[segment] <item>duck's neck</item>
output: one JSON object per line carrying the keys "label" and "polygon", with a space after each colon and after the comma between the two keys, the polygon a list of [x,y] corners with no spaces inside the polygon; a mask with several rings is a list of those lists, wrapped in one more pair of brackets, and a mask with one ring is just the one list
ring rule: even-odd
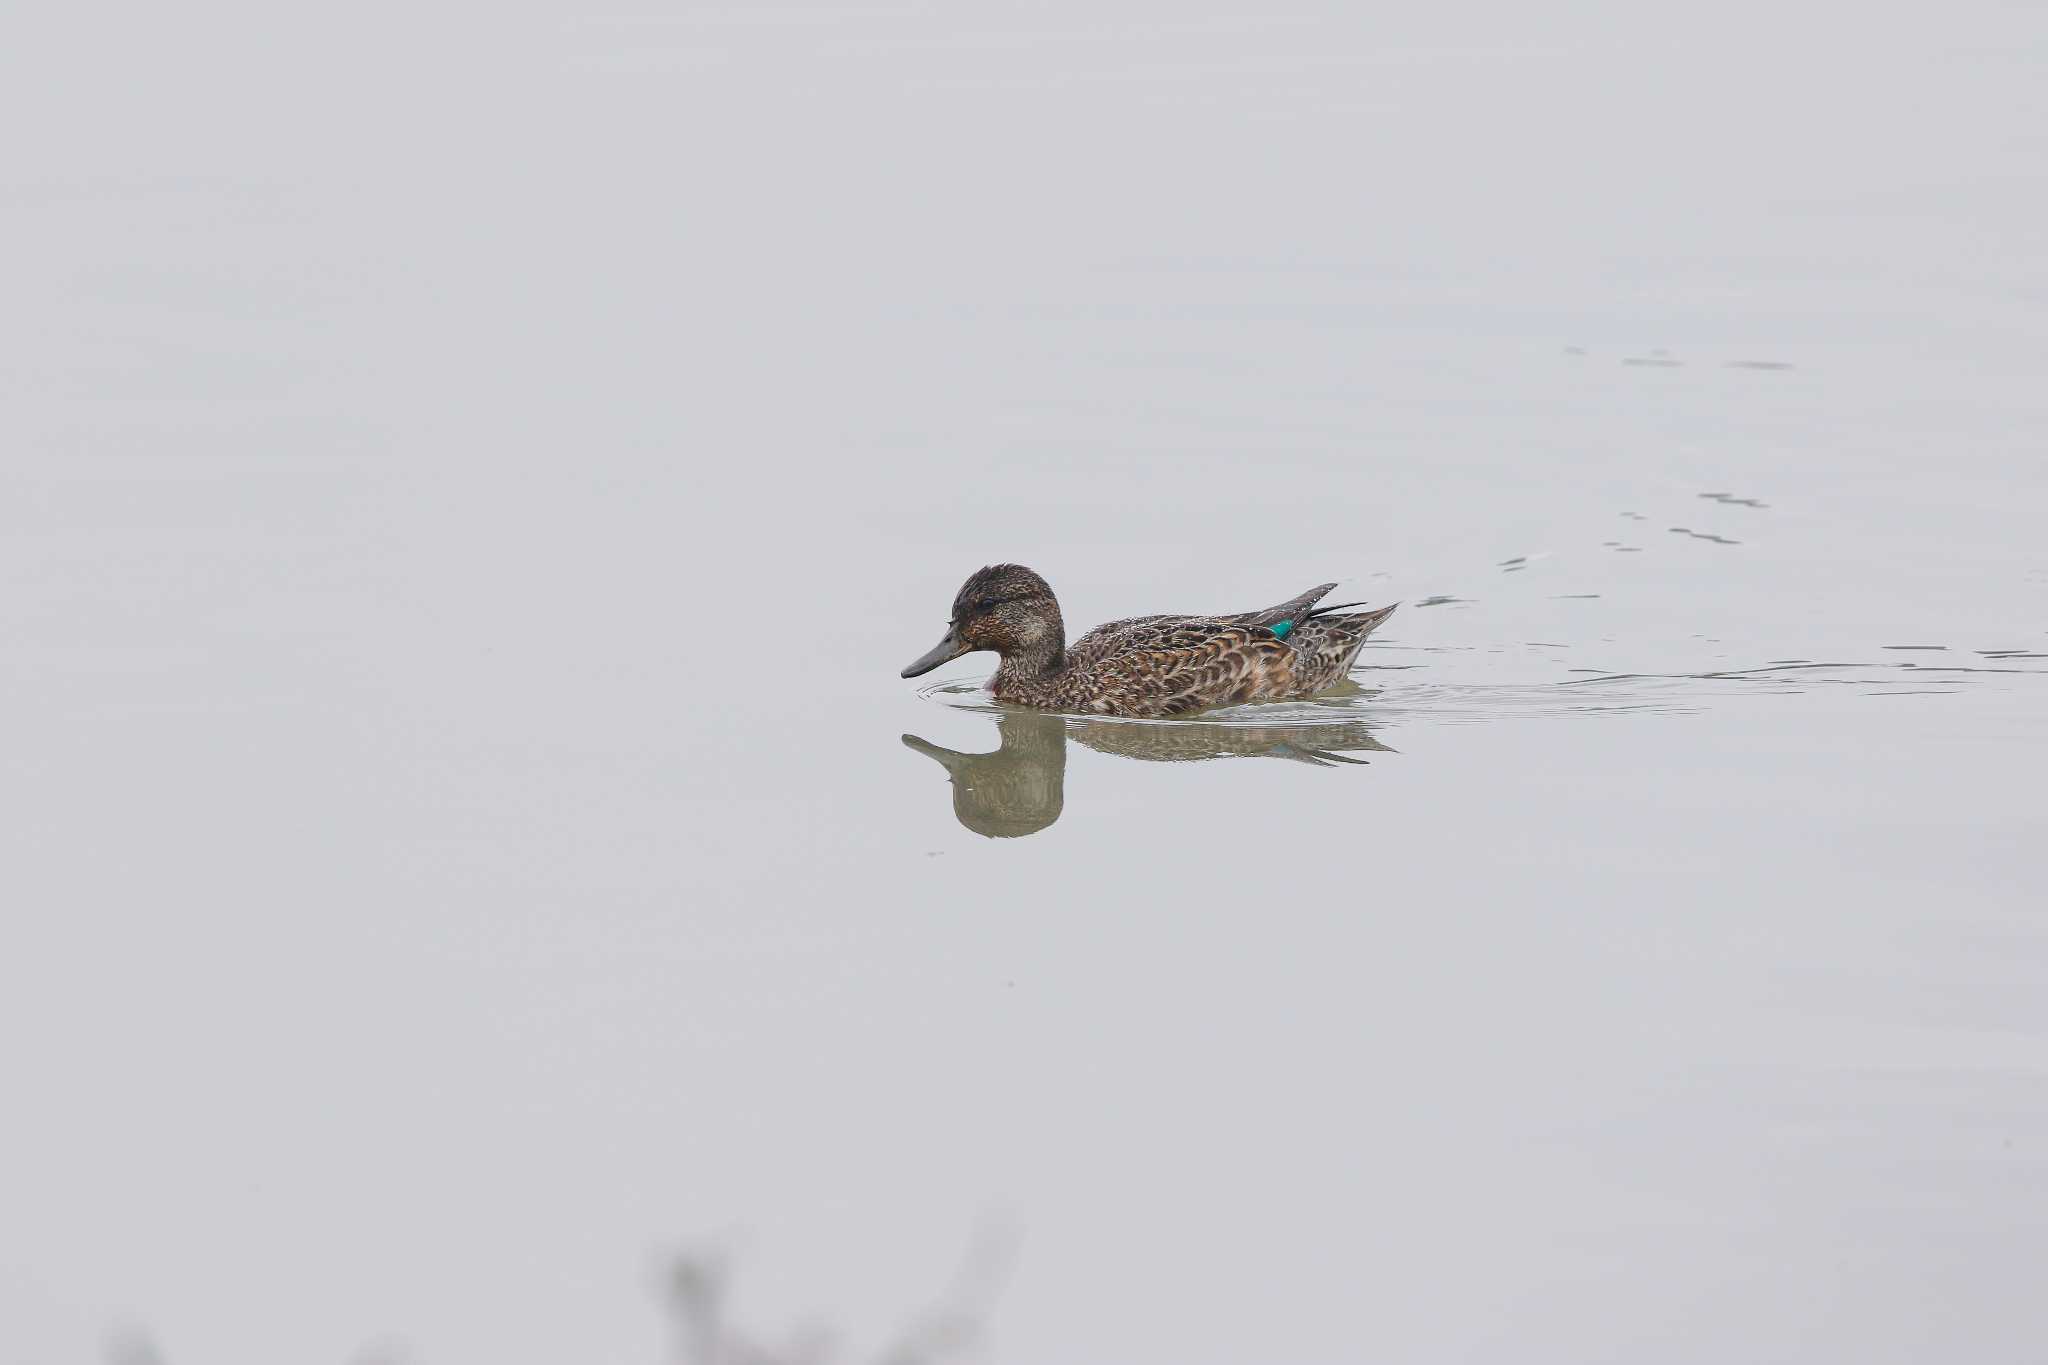
{"label": "duck's neck", "polygon": [[1067,664],[1061,631],[1030,646],[1003,654],[999,668],[991,681],[991,688],[997,695],[1050,681],[1064,671]]}

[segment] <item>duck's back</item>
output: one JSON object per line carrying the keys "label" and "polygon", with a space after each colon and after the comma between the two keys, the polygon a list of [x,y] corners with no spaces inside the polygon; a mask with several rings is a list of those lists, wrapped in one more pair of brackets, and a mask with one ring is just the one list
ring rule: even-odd
{"label": "duck's back", "polygon": [[1280,604],[1244,612],[1221,614],[1161,614],[1114,621],[1095,627],[1068,646],[1067,657],[1074,666],[1082,667],[1128,650],[1183,647],[1198,643],[1220,631],[1235,627],[1274,626],[1284,621],[1295,623],[1305,618],[1313,607],[1337,585],[1333,581],[1310,589]]}
{"label": "duck's back", "polygon": [[1084,668],[1116,655],[1134,651],[1164,648],[1179,648],[1198,643],[1230,625],[1226,618],[1185,615],[1154,615],[1111,622],[1095,627],[1068,646],[1066,654],[1071,667]]}

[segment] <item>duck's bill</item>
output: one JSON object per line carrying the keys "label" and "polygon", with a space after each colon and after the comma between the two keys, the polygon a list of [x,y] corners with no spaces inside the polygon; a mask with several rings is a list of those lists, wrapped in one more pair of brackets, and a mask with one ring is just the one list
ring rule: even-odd
{"label": "duck's bill", "polygon": [[956,632],[949,631],[935,647],[902,670],[901,675],[905,679],[920,676],[969,651],[969,646],[959,639]]}

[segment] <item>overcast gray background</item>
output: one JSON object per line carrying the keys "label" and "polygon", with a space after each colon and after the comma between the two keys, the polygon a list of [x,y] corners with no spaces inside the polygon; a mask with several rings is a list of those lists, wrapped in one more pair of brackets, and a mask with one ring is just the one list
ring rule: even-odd
{"label": "overcast gray background", "polygon": [[[31,6],[0,47],[0,687],[9,701],[0,793],[0,1358],[80,1362],[142,1332],[175,1364],[661,1360],[655,1269],[675,1248],[728,1247],[742,1316],[768,1333],[822,1320],[858,1355],[934,1298],[986,1219],[1018,1238],[981,1359],[1019,1363],[2034,1361],[2048,1332],[2048,939],[2040,891],[2047,634],[2048,11],[2035,4],[732,6]],[[1351,596],[1403,600],[1344,707],[1398,752],[1335,771],[1266,759],[1146,764],[1074,746],[1057,824],[997,843],[955,824],[944,773],[898,739],[993,750],[994,726],[898,681],[971,568],[1013,557],[1048,574],[1075,625],[1151,610],[1243,609],[1341,575]],[[1793,660],[1836,665],[1752,682],[1687,676]]]}

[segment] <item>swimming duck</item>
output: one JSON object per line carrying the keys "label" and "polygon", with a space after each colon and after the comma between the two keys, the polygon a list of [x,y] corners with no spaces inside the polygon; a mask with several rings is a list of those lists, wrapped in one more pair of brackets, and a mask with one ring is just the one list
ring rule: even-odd
{"label": "swimming duck", "polygon": [[1050,586],[1039,574],[1018,564],[985,566],[967,579],[954,600],[948,631],[936,647],[902,670],[903,678],[917,677],[965,653],[993,649],[1002,661],[989,686],[997,701],[1039,709],[1133,717],[1170,717],[1243,702],[1311,697],[1343,679],[1365,639],[1395,608],[1334,616],[1354,603],[1315,607],[1336,584],[1323,584],[1274,607],[1229,615],[1156,615],[1106,623],[1067,644],[1062,615]]}

